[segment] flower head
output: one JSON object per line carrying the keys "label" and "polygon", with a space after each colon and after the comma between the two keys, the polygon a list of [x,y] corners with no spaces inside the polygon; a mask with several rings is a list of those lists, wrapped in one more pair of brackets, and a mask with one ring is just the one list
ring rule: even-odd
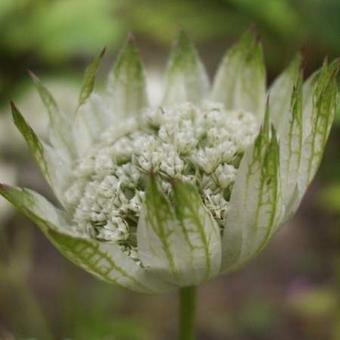
{"label": "flower head", "polygon": [[93,92],[95,75],[101,56],[95,59],[86,71],[76,113],[62,112],[47,89],[33,76],[36,85],[49,114],[49,142],[41,141],[28,125],[16,107],[12,105],[14,121],[21,132],[63,209],[56,208],[36,192],[2,185],[0,193],[34,221],[57,248],[69,259],[103,280],[143,292],[161,292],[180,286],[196,285],[220,274],[239,268],[261,251],[281,224],[295,212],[318,167],[334,116],[337,92],[335,80],[338,63],[326,63],[303,84],[300,68],[300,58],[296,57],[266,93],[265,71],[260,43],[248,33],[228,51],[219,68],[211,89],[205,69],[189,39],[181,32],[171,55],[165,78],[165,90],[162,102],[157,106],[148,105],[143,67],[133,42],[130,38],[119,56],[108,81],[106,92],[101,95]]}

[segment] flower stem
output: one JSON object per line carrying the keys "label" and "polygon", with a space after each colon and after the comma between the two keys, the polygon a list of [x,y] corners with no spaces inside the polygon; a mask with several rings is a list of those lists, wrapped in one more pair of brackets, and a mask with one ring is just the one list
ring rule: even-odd
{"label": "flower stem", "polygon": [[194,324],[196,308],[196,291],[197,291],[196,287],[185,287],[180,289],[179,294],[179,340],[194,340]]}

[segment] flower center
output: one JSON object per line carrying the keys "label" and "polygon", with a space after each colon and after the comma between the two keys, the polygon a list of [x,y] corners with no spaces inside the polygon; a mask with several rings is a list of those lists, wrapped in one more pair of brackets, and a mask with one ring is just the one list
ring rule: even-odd
{"label": "flower center", "polygon": [[255,117],[250,113],[239,111],[226,111],[220,104],[211,103],[198,107],[187,103],[168,109],[160,108],[144,113],[139,120],[132,120],[131,124],[125,124],[123,133],[116,127],[105,132],[98,143],[90,150],[86,157],[79,160],[74,171],[74,181],[64,196],[76,225],[87,230],[90,235],[99,240],[117,242],[133,257],[135,256],[137,222],[142,208],[148,174],[153,171],[158,177],[165,194],[171,196],[171,180],[176,179],[191,183],[197,187],[206,206],[222,228],[224,219],[227,212],[232,187],[240,160],[245,150],[254,140],[258,127]]}

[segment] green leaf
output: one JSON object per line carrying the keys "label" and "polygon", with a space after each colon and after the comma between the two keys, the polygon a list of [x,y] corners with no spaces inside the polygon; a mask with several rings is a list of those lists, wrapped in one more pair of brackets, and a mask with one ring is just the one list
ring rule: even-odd
{"label": "green leaf", "polygon": [[140,59],[139,54],[133,40],[132,36],[130,35],[125,45],[121,51],[114,66],[113,71],[108,83],[108,93],[114,114],[116,118],[135,116],[139,114],[141,110],[148,106],[144,69]]}
{"label": "green leaf", "polygon": [[295,57],[284,71],[279,77],[275,79],[269,90],[269,99],[270,115],[273,123],[278,131],[281,121],[287,119],[284,117],[288,116],[291,108],[291,100],[290,100],[294,87],[297,81],[300,76],[300,71],[302,58],[300,54],[295,56]]}
{"label": "green leaf", "polygon": [[195,103],[200,103],[203,99],[207,97],[209,89],[209,80],[205,68],[201,61],[195,48],[185,33],[181,31],[175,44],[170,57],[166,73],[166,81],[165,92],[163,100],[163,105],[170,105],[188,102]]}
{"label": "green leaf", "polygon": [[271,132],[271,137],[269,140],[263,134],[264,129],[262,129],[254,144],[245,154],[241,162],[240,166],[234,186],[232,190],[229,209],[226,220],[223,237],[223,246],[222,271],[230,271],[238,268],[255,256],[262,250],[278,227],[282,217],[283,207],[281,196],[279,166],[279,147],[274,128]]}
{"label": "green leaf", "polygon": [[226,54],[218,70],[214,80],[211,96],[212,101],[222,102],[227,110],[244,110],[253,113],[262,121],[265,110],[266,86],[266,81],[265,70],[263,60],[263,54],[261,45],[251,33],[247,32],[242,37],[239,42],[232,47]]}
{"label": "green leaf", "polygon": [[121,251],[118,245],[109,243],[102,243],[91,239],[81,230],[69,224],[65,216],[64,212],[56,208],[43,197],[31,190],[12,187],[0,184],[0,194],[4,197],[36,224],[56,248],[67,258],[74,263],[98,278],[108,283],[115,284],[140,292],[149,293],[160,292],[171,289],[170,286],[154,279],[148,272],[143,269],[135,262]]}
{"label": "green leaf", "polygon": [[90,64],[86,69],[84,75],[83,82],[79,96],[79,101],[78,108],[85,103],[93,91],[95,83],[96,73],[100,63],[105,53],[105,48],[104,48],[99,55],[95,58],[93,60]]}
{"label": "green leaf", "polygon": [[202,204],[199,194],[190,186],[180,183],[173,183],[174,198],[173,205],[158,187],[156,179],[151,174],[149,187],[146,193],[144,210],[140,218],[137,230],[137,240],[140,259],[145,266],[158,275],[165,277],[167,281],[180,286],[196,285],[218,274],[220,269],[221,255],[221,249],[219,228],[213,218]]}
{"label": "green leaf", "polygon": [[59,110],[56,102],[50,92],[45,88],[41,82],[38,77],[31,72],[29,73],[37,89],[41,99],[46,108],[48,114],[49,120],[49,133],[48,135],[50,143],[61,153],[66,160],[70,161],[74,152],[72,136],[71,131],[71,126],[70,113],[66,114]]}

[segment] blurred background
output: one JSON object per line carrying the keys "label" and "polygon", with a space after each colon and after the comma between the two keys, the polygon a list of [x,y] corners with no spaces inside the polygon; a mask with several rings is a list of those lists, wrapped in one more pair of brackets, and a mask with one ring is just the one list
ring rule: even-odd
{"label": "blurred background", "polygon": [[[269,85],[299,49],[303,52],[305,77],[319,67],[326,56],[331,60],[340,55],[340,0],[175,0],[167,1],[145,0],[0,0],[0,180],[30,187],[53,198],[19,135],[12,126],[7,103],[13,98],[32,126],[42,135],[46,121],[43,108],[27,74],[28,68],[38,74],[65,110],[74,110],[83,71],[90,59],[106,46],[108,51],[99,72],[99,86],[129,31],[134,33],[150,78],[150,91],[157,96],[160,86],[160,75],[164,68],[171,43],[179,29],[184,29],[196,44],[210,74],[213,74],[225,50],[250,26],[255,26],[264,44]],[[308,192],[297,215],[280,231],[264,252],[243,271],[217,279],[201,287],[199,292],[198,339],[269,340],[340,339],[340,152],[340,109],[337,117],[320,171]],[[174,295],[154,296],[139,295],[99,282],[64,259],[43,237],[28,220],[14,211],[1,200],[0,205],[0,339],[60,339],[141,340],[174,339],[176,332],[176,299]]]}

